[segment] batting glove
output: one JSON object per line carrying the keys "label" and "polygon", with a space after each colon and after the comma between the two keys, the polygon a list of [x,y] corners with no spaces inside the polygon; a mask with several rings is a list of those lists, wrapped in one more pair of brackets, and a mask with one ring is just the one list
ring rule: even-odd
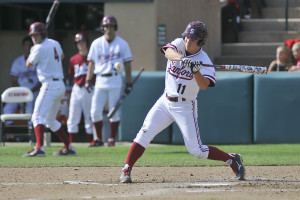
{"label": "batting glove", "polygon": [[191,65],[191,70],[193,74],[195,74],[204,67],[201,65],[203,64],[202,61],[194,61]]}
{"label": "batting glove", "polygon": [[190,58],[185,57],[181,57],[180,61],[180,65],[188,67],[191,67],[192,61]]}
{"label": "batting glove", "polygon": [[89,94],[90,92],[91,94],[91,92],[93,89],[93,85],[91,80],[86,80],[85,83],[85,87]]}
{"label": "batting glove", "polygon": [[131,92],[132,88],[132,83],[126,83],[125,91],[123,91],[127,94],[129,94]]}

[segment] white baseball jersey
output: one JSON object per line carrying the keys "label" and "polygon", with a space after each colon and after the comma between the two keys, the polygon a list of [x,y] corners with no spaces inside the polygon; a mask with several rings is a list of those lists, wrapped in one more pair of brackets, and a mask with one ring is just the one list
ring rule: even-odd
{"label": "white baseball jersey", "polygon": [[[164,94],[160,97],[148,113],[142,127],[133,141],[138,143],[145,148],[146,148],[155,136],[175,121],[180,129],[184,139],[185,145],[190,154],[194,155],[196,158],[207,159],[209,152],[208,146],[202,144],[198,125],[197,100],[196,98],[199,91],[199,87],[196,82],[194,75],[189,67],[181,66],[179,61],[172,61],[168,60],[166,69],[165,88]],[[185,44],[183,38],[178,38],[160,49],[164,53],[167,48],[172,48],[183,55],[195,61],[201,61],[206,64],[212,64],[206,53],[201,49],[196,53],[191,55],[187,55],[185,49]],[[215,82],[215,72],[214,68],[205,67],[199,72],[210,81],[210,86],[214,86]]]}
{"label": "white baseball jersey", "polygon": [[31,49],[31,51],[28,59],[29,59],[30,63],[34,65],[37,65],[37,73],[39,81],[42,82],[47,79],[58,78],[58,79],[62,79],[64,78],[62,66],[61,56],[63,53],[62,49],[59,43],[53,39],[45,38],[42,42],[41,44],[35,44]]}
{"label": "white baseball jersey", "polygon": [[[114,65],[117,61],[123,64],[126,62],[133,61],[132,56],[130,48],[128,44],[125,40],[120,37],[116,35],[114,39],[110,42],[106,41],[105,36],[102,36],[93,41],[90,48],[88,56],[88,61],[93,61],[95,64],[95,68],[94,73],[97,75],[95,87],[106,88],[118,88],[122,87],[122,77],[121,75],[124,69],[117,71],[114,69]],[[115,74],[109,77],[101,76],[104,74]]]}
{"label": "white baseball jersey", "polygon": [[36,100],[36,101],[32,117],[32,121],[34,126],[35,127],[40,124],[46,125],[48,127],[54,132],[55,132],[61,127],[61,123],[56,120],[56,117],[60,106],[60,102],[64,96],[65,92],[65,85],[63,81],[64,76],[63,75],[61,56],[63,53],[62,49],[60,45],[57,41],[51,39],[45,38],[42,43],[34,45],[31,49],[30,54],[28,58],[29,62],[37,67],[37,74],[39,79],[42,83],[42,87],[40,88],[40,92]]}
{"label": "white baseball jersey", "polygon": [[30,67],[32,68],[27,68],[26,66],[26,62],[25,55],[20,55],[22,56],[17,57],[14,61],[11,68],[11,72],[10,75],[17,77],[18,77],[18,84],[21,86],[31,89],[39,82],[37,75],[36,68],[35,66]]}
{"label": "white baseball jersey", "polygon": [[[176,97],[180,97],[192,100],[196,99],[198,93],[200,88],[198,86],[196,81],[193,77],[193,73],[189,67],[181,66],[179,61],[172,61],[168,60],[167,64],[165,82],[165,91],[169,96]],[[206,64],[212,64],[211,60],[207,55],[202,49],[197,53],[192,55],[186,56],[185,43],[183,38],[177,38],[172,42],[168,44],[162,48],[162,53],[168,48],[172,48],[181,54],[195,61],[201,61]],[[215,69],[211,67],[205,67],[200,70],[202,75],[210,81],[210,86],[214,86],[215,82]]]}

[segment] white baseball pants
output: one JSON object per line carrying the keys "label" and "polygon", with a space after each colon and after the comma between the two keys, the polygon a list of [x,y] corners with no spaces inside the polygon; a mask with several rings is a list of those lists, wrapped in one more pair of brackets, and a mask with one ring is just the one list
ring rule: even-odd
{"label": "white baseball pants", "polygon": [[[98,122],[103,120],[103,111],[107,101],[108,101],[109,110],[113,108],[115,104],[118,100],[121,94],[122,88],[99,88],[95,87],[94,92],[94,94],[92,98],[91,111],[92,122]],[[120,121],[120,110],[118,110],[115,114],[110,120],[112,122]]]}
{"label": "white baseball pants", "polygon": [[61,80],[56,80],[48,79],[44,81],[43,81],[42,85],[40,89],[40,92],[36,100],[32,117],[32,121],[34,126],[35,127],[40,124],[46,125],[48,127],[54,132],[55,132],[61,127],[61,123],[60,122],[56,120],[57,115],[60,104],[60,102],[63,98],[65,93],[65,86],[64,82],[60,79]]}
{"label": "white baseball pants", "polygon": [[78,124],[80,123],[82,112],[83,112],[85,124],[85,129],[87,134],[93,134],[93,126],[91,118],[91,100],[93,95],[93,91],[89,93],[84,86],[80,88],[77,84],[74,84],[71,95],[70,99],[69,112],[69,117],[67,122],[68,130],[69,133],[78,133],[79,131]]}
{"label": "white baseball pants", "polygon": [[168,101],[165,92],[157,101],[148,113],[145,119],[142,127],[138,133],[134,141],[146,148],[156,135],[175,121],[179,127],[183,136],[184,142],[187,149],[189,153],[195,156],[196,158],[207,159],[209,151],[208,147],[202,144],[198,125],[197,114],[197,100],[191,100],[175,102]]}

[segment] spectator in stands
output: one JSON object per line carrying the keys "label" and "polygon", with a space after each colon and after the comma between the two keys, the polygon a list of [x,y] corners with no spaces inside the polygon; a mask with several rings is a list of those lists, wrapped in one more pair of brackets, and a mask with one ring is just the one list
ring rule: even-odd
{"label": "spectator in stands", "polygon": [[[33,43],[30,37],[31,36],[25,36],[22,41],[23,50],[23,54],[15,59],[13,62],[11,69],[10,75],[11,81],[11,87],[26,87],[33,91],[34,97],[34,101],[39,93],[39,89],[41,85],[39,81],[37,76],[36,67],[34,66],[30,69],[26,67],[26,60],[29,56],[30,50],[33,45]],[[17,111],[19,107],[19,104],[15,103],[7,103],[2,111],[6,114],[18,112]],[[34,104],[34,102],[29,102],[26,105],[25,109],[25,113],[32,113]],[[11,124],[14,122],[12,121],[8,121],[7,124]],[[28,122],[31,124],[31,121]]]}
{"label": "spectator in stands", "polygon": [[272,61],[270,65],[269,64],[268,72],[273,71],[288,71],[289,69],[293,64],[291,60],[292,60],[291,54],[291,50],[287,47],[283,45],[279,46],[278,45],[276,52],[276,60]]}
{"label": "spectator in stands", "polygon": [[294,65],[290,67],[292,68],[289,69],[290,72],[300,72],[300,42],[295,43],[292,47],[292,52],[294,59]]}
{"label": "spectator in stands", "polygon": [[220,0],[221,6],[221,14],[222,38],[222,42],[237,42],[238,40],[238,30],[239,32],[238,24],[240,23],[240,19],[238,16],[238,8],[236,7],[240,4],[237,4],[237,0]]}

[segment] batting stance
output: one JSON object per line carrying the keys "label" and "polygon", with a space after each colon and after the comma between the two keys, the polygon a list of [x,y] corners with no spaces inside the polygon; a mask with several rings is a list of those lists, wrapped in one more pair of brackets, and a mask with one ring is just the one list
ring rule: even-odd
{"label": "batting stance", "polygon": [[181,131],[187,149],[189,153],[200,159],[207,159],[224,161],[232,168],[238,179],[244,179],[245,171],[241,156],[235,153],[230,154],[222,151],[215,147],[203,145],[200,138],[200,134],[197,117],[197,96],[199,89],[204,90],[208,87],[213,87],[215,84],[215,72],[214,68],[202,67],[195,67],[194,62],[200,62],[212,64],[209,58],[202,48],[206,41],[208,35],[206,25],[198,21],[193,21],[187,25],[185,30],[182,34],[183,38],[178,38],[161,48],[161,52],[165,54],[165,56],[168,60],[166,68],[165,87],[164,93],[156,102],[147,115],[142,127],[138,133],[129,152],[124,166],[121,172],[120,181],[126,183],[132,182],[130,175],[132,169],[136,161],[140,158],[151,141],[156,135],[175,121],[178,125]]}
{"label": "batting stance", "polygon": [[44,24],[40,22],[35,22],[30,27],[29,34],[33,41],[34,45],[26,62],[26,66],[29,67],[36,65],[38,78],[42,85],[34,107],[32,118],[32,120],[35,132],[37,146],[22,156],[29,157],[38,157],[46,155],[43,141],[45,126],[49,127],[58,137],[64,144],[64,147],[60,150],[54,153],[55,156],[68,155],[76,155],[76,150],[69,142],[68,137],[61,124],[56,119],[57,114],[61,100],[65,93],[65,85],[63,81],[64,76],[62,66],[63,51],[60,45],[57,41],[48,38],[46,28]]}
{"label": "batting stance", "polygon": [[69,135],[69,139],[70,143],[76,142],[76,137],[79,131],[78,128],[78,124],[80,123],[82,112],[84,117],[85,127],[88,142],[91,142],[93,139],[93,126],[90,113],[91,107],[91,102],[93,91],[89,92],[84,88],[86,76],[88,68],[87,53],[88,55],[88,44],[89,44],[87,35],[83,33],[77,33],[74,38],[75,44],[79,52],[70,58],[69,73],[71,75],[74,77],[74,83],[70,99],[69,113],[69,117],[67,123]]}
{"label": "batting stance", "polygon": [[[97,139],[90,144],[90,146],[103,146],[102,136],[103,116],[103,109],[108,99],[109,111],[114,106],[121,94],[122,86],[123,82],[122,75],[125,67],[126,79],[126,85],[125,92],[132,90],[131,77],[131,66],[132,56],[130,48],[127,42],[116,34],[117,29],[118,27],[116,18],[112,16],[105,16],[101,23],[101,27],[104,33],[105,34],[92,42],[88,56],[89,65],[86,84],[86,89],[91,90],[91,78],[93,73],[96,74],[96,80],[94,94],[92,98],[91,113],[92,120],[96,131]],[[120,121],[120,113],[118,112],[110,119],[111,133],[108,142],[108,146],[115,146],[115,138],[117,134]],[[119,66],[119,63],[124,66],[123,68],[117,67],[117,70],[114,65]]]}

